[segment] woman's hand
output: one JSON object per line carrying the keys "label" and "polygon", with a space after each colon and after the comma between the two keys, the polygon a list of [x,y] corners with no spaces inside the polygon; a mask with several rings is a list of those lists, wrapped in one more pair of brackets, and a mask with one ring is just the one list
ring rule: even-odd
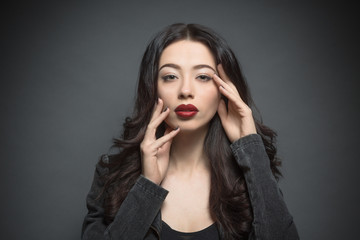
{"label": "woman's hand", "polygon": [[220,77],[214,74],[213,78],[215,82],[218,86],[220,91],[228,100],[228,108],[227,110],[225,102],[222,98],[218,107],[218,113],[220,117],[223,127],[230,141],[233,142],[240,138],[245,136],[251,134],[257,133],[254,120],[252,115],[252,111],[249,106],[246,105],[241,98],[234,84],[230,80],[227,76],[220,63],[217,68],[219,73]]}
{"label": "woman's hand", "polygon": [[158,126],[163,122],[170,112],[168,108],[163,111],[163,102],[159,97],[158,103],[155,107],[150,122],[147,127],[144,138],[140,146],[142,166],[142,175],[157,184],[160,184],[163,179],[168,168],[169,160],[169,153],[172,140],[179,132],[181,130],[178,128],[174,130],[167,126],[164,135],[160,138],[156,140],[156,131]]}

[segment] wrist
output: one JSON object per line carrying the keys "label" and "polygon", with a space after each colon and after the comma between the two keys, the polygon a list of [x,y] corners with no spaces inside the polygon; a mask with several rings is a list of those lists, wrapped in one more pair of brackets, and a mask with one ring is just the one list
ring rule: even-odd
{"label": "wrist", "polygon": [[152,182],[155,184],[160,185],[161,181],[159,181],[159,179],[153,176],[150,176],[146,174],[142,174],[143,177]]}

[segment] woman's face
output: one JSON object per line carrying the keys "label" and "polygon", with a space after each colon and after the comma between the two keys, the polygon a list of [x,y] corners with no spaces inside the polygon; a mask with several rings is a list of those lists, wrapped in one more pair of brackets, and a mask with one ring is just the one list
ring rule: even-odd
{"label": "woman's face", "polygon": [[164,102],[164,107],[169,107],[170,113],[165,121],[170,127],[174,128],[180,126],[182,132],[186,131],[190,131],[205,127],[207,128],[208,124],[215,114],[217,110],[221,96],[217,86],[211,77],[216,73],[216,65],[214,57],[208,48],[202,43],[189,40],[182,40],[171,44],[164,49],[159,61],[159,69],[157,89],[158,95]]}

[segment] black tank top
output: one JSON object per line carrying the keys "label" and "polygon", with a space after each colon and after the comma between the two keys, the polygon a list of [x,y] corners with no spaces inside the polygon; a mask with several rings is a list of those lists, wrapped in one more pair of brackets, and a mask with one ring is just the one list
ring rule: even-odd
{"label": "black tank top", "polygon": [[196,232],[184,233],[186,232],[181,232],[174,230],[167,224],[163,221],[162,222],[162,226],[161,239],[164,240],[206,240],[219,240],[219,233],[217,228],[216,223],[215,223],[204,229]]}

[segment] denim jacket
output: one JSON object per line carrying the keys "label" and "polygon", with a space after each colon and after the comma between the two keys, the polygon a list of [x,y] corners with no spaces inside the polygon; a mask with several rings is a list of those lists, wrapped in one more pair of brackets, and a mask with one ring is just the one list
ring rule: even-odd
{"label": "denim jacket", "polygon": [[[117,240],[124,239],[128,240],[137,239],[155,240],[160,239],[160,235],[162,223],[160,209],[162,204],[168,193],[167,190],[149,180],[141,175],[129,192],[119,209],[113,222],[109,225],[104,225],[103,220],[104,210],[102,204],[102,199],[96,200],[97,197],[103,186],[103,182],[99,178],[101,175],[106,174],[108,170],[101,167],[97,163],[94,179],[89,193],[86,200],[87,202],[88,213],[85,217],[82,230],[82,240],[95,240],[107,239]],[[230,145],[232,151],[237,162],[241,166],[250,168],[245,174],[245,178],[253,211],[253,215],[252,230],[249,237],[250,240],[286,240],[299,239],[298,233],[292,217],[288,210],[276,180],[273,175],[270,168],[270,162],[267,155],[260,135],[256,134],[252,134],[241,138]],[[221,239],[224,239],[222,226],[218,224]],[[109,161],[109,155],[102,155],[102,161]]]}

